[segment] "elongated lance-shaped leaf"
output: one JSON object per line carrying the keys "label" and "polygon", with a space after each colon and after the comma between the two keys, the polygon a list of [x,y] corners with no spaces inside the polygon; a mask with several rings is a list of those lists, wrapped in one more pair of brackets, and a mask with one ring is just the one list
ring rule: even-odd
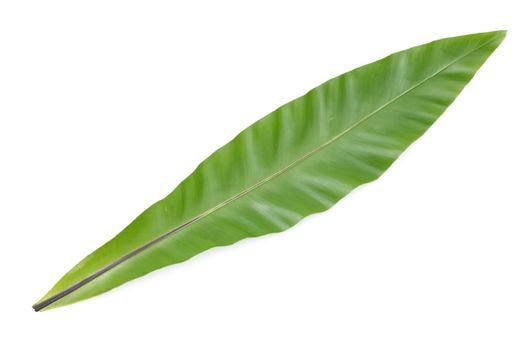
{"label": "elongated lance-shaped leaf", "polygon": [[308,215],[326,210],[355,188],[379,177],[406,148],[426,131],[453,101],[483,63],[504,39],[505,32],[498,31],[443,39],[397,53],[334,78],[271,113],[246,129],[200,164],[173,192],[146,210],[115,237],[85,258],[62,277],[34,307],[38,310],[66,305],[97,295],[162,267],[182,262],[210,248],[232,244],[242,239],[286,230]]}

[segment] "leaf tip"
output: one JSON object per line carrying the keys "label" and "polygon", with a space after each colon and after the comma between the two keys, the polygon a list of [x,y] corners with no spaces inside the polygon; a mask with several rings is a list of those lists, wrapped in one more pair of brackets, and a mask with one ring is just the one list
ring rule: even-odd
{"label": "leaf tip", "polygon": [[495,36],[494,37],[498,38],[500,42],[506,37],[507,31],[508,30],[498,30],[491,33]]}

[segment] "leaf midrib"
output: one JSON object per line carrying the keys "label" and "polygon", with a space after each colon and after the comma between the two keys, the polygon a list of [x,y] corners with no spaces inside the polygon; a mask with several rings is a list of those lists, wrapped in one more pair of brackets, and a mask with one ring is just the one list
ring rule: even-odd
{"label": "leaf midrib", "polygon": [[442,72],[476,51],[498,39],[493,39],[471,50],[447,64],[435,72],[398,95],[383,104],[346,129],[289,164],[280,170],[260,180],[251,186],[220,203],[178,226],[116,260],[63,290],[37,304],[32,306],[37,312],[69,294],[80,288],[121,263],[137,255],[143,251],[196,222],[202,219],[258,188],[275,178],[293,168],[298,164],[316,154],[342,137],[369,119],[401,98],[438,75]]}

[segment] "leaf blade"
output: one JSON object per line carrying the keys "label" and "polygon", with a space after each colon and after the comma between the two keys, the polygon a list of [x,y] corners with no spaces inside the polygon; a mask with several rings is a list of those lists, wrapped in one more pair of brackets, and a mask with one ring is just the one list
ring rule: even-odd
{"label": "leaf blade", "polygon": [[[65,305],[94,296],[159,268],[186,260],[199,253],[213,247],[231,244],[243,238],[281,231],[293,225],[305,216],[325,210],[356,187],[379,177],[408,146],[425,132],[450,104],[504,38],[505,32],[491,32],[444,39],[397,53],[332,79],[301,97],[281,107],[245,130],[207,159],[167,197],[149,208],[113,239],[87,257],[65,275],[37,304],[41,309]],[[63,295],[59,295],[83,281],[88,281]],[[89,278],[108,267],[112,266],[94,278]],[[130,254],[128,258],[110,266]]]}

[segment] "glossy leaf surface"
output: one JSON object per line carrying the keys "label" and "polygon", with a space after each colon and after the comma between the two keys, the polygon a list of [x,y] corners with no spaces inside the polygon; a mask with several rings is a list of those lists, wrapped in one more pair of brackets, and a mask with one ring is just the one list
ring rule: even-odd
{"label": "glossy leaf surface", "polygon": [[376,62],[356,69],[330,80],[299,98],[281,107],[249,127],[199,165],[172,193],[146,210],[118,235],[85,258],[58,281],[54,287],[34,306],[36,310],[65,305],[100,294],[126,282],[168,265],[182,262],[210,248],[232,244],[242,239],[286,230],[308,215],[326,210],[356,187],[378,178],[406,148],[426,131],[453,101],[479,68],[505,37],[505,32],[500,31],[444,39],[396,53]]}

